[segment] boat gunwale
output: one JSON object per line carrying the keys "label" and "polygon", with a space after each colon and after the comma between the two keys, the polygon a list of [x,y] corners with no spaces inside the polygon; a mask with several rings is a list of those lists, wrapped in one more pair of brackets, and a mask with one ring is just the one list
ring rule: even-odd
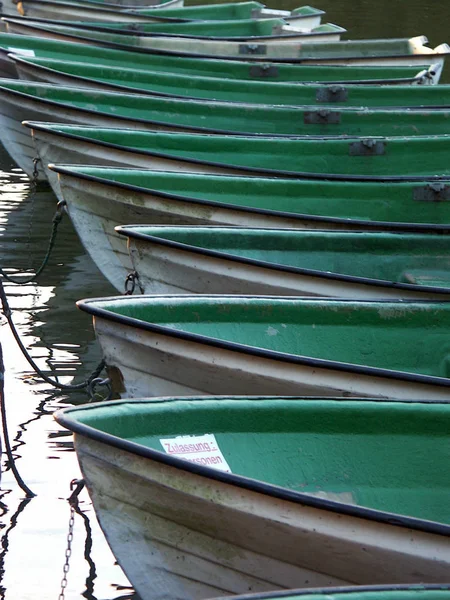
{"label": "boat gunwale", "polygon": [[[142,240],[168,247],[178,249],[195,254],[222,259],[272,270],[310,276],[315,278],[341,281],[363,285],[381,287],[386,287],[390,289],[403,289],[407,291],[430,292],[441,294],[450,298],[450,287],[426,286],[353,275],[332,272],[309,268],[291,266],[238,255],[223,251],[191,245],[187,243],[180,242],[137,231],[131,228],[157,227],[164,228],[160,225],[130,225],[115,226],[115,231],[126,237]],[[198,226],[182,226],[166,225],[169,229],[191,230],[193,227],[197,230],[234,229],[230,226],[212,226],[202,225]],[[292,232],[301,233],[302,230],[274,228],[269,229],[244,227],[243,229],[247,230],[265,232]],[[371,233],[366,231],[348,231],[340,230],[339,233]],[[403,236],[405,232],[394,231],[391,235]],[[323,233],[320,229],[313,231]],[[325,230],[324,233],[330,233],[330,230]]]}
{"label": "boat gunwale", "polygon": [[[85,423],[81,423],[71,416],[71,412],[98,410],[99,403],[94,404],[60,409],[53,416],[59,424],[75,433],[92,439],[97,442],[164,464],[182,471],[187,471],[193,474],[286,501],[318,509],[383,523],[399,527],[450,537],[450,525],[442,523],[356,505],[318,497],[241,475],[222,471],[168,455],[163,452],[100,430]],[[157,399],[127,399],[103,402],[109,406],[131,403],[144,404],[151,402],[192,401],[190,397],[162,397]],[[403,400],[394,402],[400,402],[406,404],[436,404],[447,405],[447,402],[428,400],[419,401]],[[320,398],[327,401],[368,402],[373,400],[366,398],[362,400],[348,398]],[[221,396],[195,398],[197,402],[212,400]],[[379,398],[372,401],[379,403],[388,403],[393,401]],[[265,396],[254,396],[250,399],[263,401]],[[294,399],[299,397],[280,396],[279,399]],[[319,398],[309,397],[306,401],[313,401]],[[229,396],[222,396],[226,399],[233,399]],[[243,397],[238,395],[235,400]]]}
{"label": "boat gunwale", "polygon": [[[213,54],[202,54],[184,51],[174,51],[141,47],[103,40],[98,40],[84,36],[72,34],[60,34],[58,35],[63,35],[63,41],[77,40],[81,39],[91,45],[103,47],[104,46],[117,49],[143,53],[144,54],[153,54],[171,56],[178,56],[203,59],[214,59],[238,61],[243,62],[262,63],[299,64],[315,64],[319,62],[326,64],[334,60],[369,60],[373,58],[382,60],[391,59],[399,59],[410,58],[415,63],[424,58],[425,64],[429,64],[430,57],[436,60],[440,60],[450,55],[450,50],[445,52],[422,54],[400,54],[384,55],[379,57],[371,55],[365,56],[329,57],[308,57],[300,58],[260,57],[253,55],[238,56],[233,56]],[[0,17],[0,20],[8,24],[10,22],[25,27],[32,30],[43,31],[54,34],[53,30],[44,27],[29,25],[10,17]]]}
{"label": "boat gunwale", "polygon": [[[199,199],[178,194],[145,188],[132,184],[119,182],[84,173],[79,173],[63,165],[56,165],[49,162],[48,169],[74,179],[79,179],[131,191],[154,195],[159,197],[177,201],[216,207],[224,207],[241,212],[248,212],[259,214],[275,215],[279,217],[302,220],[307,219],[314,222],[335,223],[349,223],[349,219],[312,215],[303,215],[275,210],[252,207],[243,207],[211,200]],[[401,222],[365,221],[356,219],[351,222],[356,225],[363,225],[372,229],[381,229],[387,231],[407,231],[427,233],[431,230],[443,234],[450,234],[450,224],[405,223]],[[289,179],[336,180],[325,174],[316,176],[307,173],[305,177],[301,175]],[[438,179],[429,178],[416,180],[412,179],[400,180],[394,179],[393,182],[437,181],[449,181],[450,175],[446,176],[437,176]],[[194,164],[210,164],[220,166],[227,166],[223,164],[198,161]],[[156,153],[150,153],[153,156],[176,159],[164,154]],[[103,165],[88,165],[88,168],[94,169]],[[337,180],[345,182],[349,178],[343,177]],[[223,176],[239,177],[239,175],[227,174]],[[362,180],[349,179],[349,182]],[[82,165],[75,165],[75,168],[84,166]],[[371,179],[367,180],[363,181],[380,181]],[[131,168],[128,170],[144,170]],[[255,172],[262,172],[256,168]],[[390,181],[386,178],[382,181]],[[102,167],[108,169],[107,165]]]}
{"label": "boat gunwale", "polygon": [[[185,294],[181,295],[167,294],[143,294],[138,296],[114,296],[83,299],[76,302],[77,307],[87,313],[106,321],[118,323],[124,326],[149,332],[198,344],[206,347],[210,346],[223,350],[291,364],[362,375],[368,377],[376,377],[411,382],[423,385],[431,385],[443,388],[450,388],[450,378],[433,375],[418,374],[408,371],[394,370],[383,367],[378,367],[294,354],[260,347],[238,342],[216,338],[202,334],[171,328],[167,326],[148,322],[137,318],[119,314],[109,309],[96,306],[97,303],[115,302],[119,301],[126,302],[131,298],[141,302],[147,299],[164,299],[201,300],[222,298],[236,300],[287,300],[292,302],[299,299],[293,296],[253,295]],[[438,303],[450,305],[450,300],[403,299],[399,300],[391,299],[359,299],[328,297],[318,297],[307,297],[306,302],[325,302],[334,301],[342,304],[347,303],[397,304],[403,307],[409,304],[433,304]]]}
{"label": "boat gunwale", "polygon": [[[134,86],[135,81],[118,80],[122,83],[105,80],[100,77],[82,75],[60,70],[53,66],[44,65],[19,54],[16,54],[12,51],[6,51],[7,56],[16,63],[37,72],[70,79],[76,81],[70,86],[77,87],[82,87],[84,82],[92,84],[102,90],[123,91],[134,94],[147,95],[166,98],[170,98],[231,104],[255,104],[259,106],[290,107],[294,108],[307,105],[267,103],[253,103],[249,100],[220,99],[216,101],[211,97],[193,96],[161,91]],[[422,75],[418,74],[412,79],[372,80],[340,81],[332,82],[311,81],[293,82],[295,86],[320,89],[334,86],[338,84],[349,86],[370,86],[385,85],[393,81],[396,86],[400,86],[399,81],[407,81],[411,84],[416,81],[420,81],[427,76],[427,72],[421,71]],[[392,105],[392,110],[450,110],[450,100],[447,104],[396,105]],[[160,71],[155,70],[133,69],[144,74],[159,74]],[[75,61],[63,61],[70,64],[84,66],[88,62]],[[329,107],[331,103],[318,103],[307,106]],[[372,106],[373,109],[383,109],[390,110],[390,106]],[[347,104],[345,106],[364,108],[363,104]],[[120,66],[105,65],[99,66],[119,70]],[[286,82],[273,82],[269,80],[263,83],[288,83]],[[408,85],[414,89],[418,87],[429,87]],[[47,57],[31,57],[39,60]],[[247,80],[229,80],[232,81],[247,82]],[[209,79],[220,79],[213,76]],[[177,76],[178,72],[170,72]],[[0,52],[5,49],[0,48]],[[258,80],[249,80],[254,81],[261,82]]]}

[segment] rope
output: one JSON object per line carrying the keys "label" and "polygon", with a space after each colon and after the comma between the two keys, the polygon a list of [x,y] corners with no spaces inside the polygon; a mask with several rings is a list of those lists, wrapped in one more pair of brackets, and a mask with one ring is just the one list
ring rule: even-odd
{"label": "rope", "polygon": [[63,209],[66,205],[65,201],[58,202],[56,211],[52,221],[52,229],[46,254],[40,266],[34,274],[26,279],[22,279],[18,280],[7,275],[4,270],[0,267],[0,275],[6,279],[9,282],[21,285],[29,284],[37,278],[41,274],[48,263],[51,253],[55,243],[58,226],[63,217]]}
{"label": "rope", "polygon": [[38,375],[46,382],[61,390],[68,391],[75,391],[89,388],[91,381],[97,378],[105,366],[105,360],[101,361],[93,373],[84,381],[78,384],[62,384],[47,376],[37,365],[27,351],[22,342],[12,319],[12,315],[5,292],[2,280],[0,278],[0,296],[3,312],[8,322],[14,337],[25,358]]}
{"label": "rope", "polygon": [[4,391],[4,372],[5,372],[3,360],[3,353],[1,343],[0,344],[0,393],[1,415],[3,434],[9,464],[19,486],[25,493],[28,498],[34,497],[35,495],[23,481],[17,469],[11,447],[7,425],[5,396]]}

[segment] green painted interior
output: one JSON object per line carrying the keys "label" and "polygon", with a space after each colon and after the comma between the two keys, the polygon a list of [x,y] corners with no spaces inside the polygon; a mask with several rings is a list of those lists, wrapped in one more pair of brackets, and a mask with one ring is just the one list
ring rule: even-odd
{"label": "green painted interior", "polygon": [[331,300],[326,301],[292,298],[188,296],[162,298],[146,296],[115,300],[103,299],[95,302],[95,306],[104,309],[110,313],[131,317],[139,321],[160,325],[170,330],[204,336],[208,339],[237,343],[249,348],[260,348],[285,354],[286,358],[303,356],[431,376],[450,377],[450,302],[366,302]]}
{"label": "green painted interior", "polygon": [[[62,108],[68,106],[116,118],[134,119],[163,124],[170,127],[189,127],[199,131],[206,130],[279,135],[376,135],[415,136],[450,133],[450,110],[393,110],[340,108],[340,123],[308,123],[307,116],[311,109],[307,107],[278,107],[262,105],[235,105],[190,101],[181,99],[146,96],[58,86],[47,84],[3,79],[0,86],[1,93],[11,98],[15,97],[15,93],[24,94],[35,101],[48,100]],[[55,120],[59,119],[55,106]]]}
{"label": "green painted interior", "polygon": [[327,106],[337,110],[343,106],[389,107],[394,106],[404,107],[411,106],[450,106],[450,85],[429,86],[425,85],[400,85],[390,86],[346,85],[345,89],[347,93],[346,100],[341,102],[318,102],[317,97],[323,90],[323,86],[319,84],[302,85],[267,81],[248,81],[196,76],[180,73],[152,71],[153,70],[109,66],[101,64],[44,58],[27,58],[26,61],[40,67],[63,73],[74,77],[73,85],[80,85],[79,78],[93,79],[104,84],[126,87],[129,92],[134,91],[151,92],[215,100],[280,105],[312,105]]}
{"label": "green painted interior", "polygon": [[[141,226],[132,230],[142,235],[152,236],[149,241],[154,243],[155,238],[182,243],[194,252],[196,248],[215,251],[227,256],[267,262],[274,266],[319,270],[328,273],[343,274],[391,282],[414,283],[408,279],[425,279],[424,284],[450,287],[450,264],[449,241],[448,236],[421,235],[369,232],[262,230],[189,227],[157,227]],[[145,239],[136,242],[144,247]]]}
{"label": "green painted interior", "polygon": [[[82,61],[91,64],[94,60],[99,63],[125,68],[130,66],[167,72],[172,71],[189,74],[201,74],[209,77],[233,79],[259,79],[254,75],[250,75],[251,63],[221,60],[166,56],[154,54],[130,52],[56,40],[0,32],[0,47],[6,50],[17,49],[32,50],[37,57]],[[316,66],[280,64],[276,75],[272,72],[270,81],[351,81],[372,79],[379,80],[385,79],[412,78],[423,68],[419,66],[363,66]],[[268,80],[264,73],[258,78]]]}
{"label": "green painted interior", "polygon": [[[292,216],[310,215],[389,222],[450,224],[450,202],[422,202],[414,200],[413,190],[427,184],[422,182],[416,183],[355,182],[341,181],[337,182],[318,180],[226,176],[186,173],[173,173],[74,166],[64,168],[76,177],[83,174],[96,177],[109,186],[115,182],[136,186],[144,192],[149,193],[153,190],[186,199],[214,202],[231,208],[250,209],[287,213]],[[276,152],[277,145],[273,142],[272,157],[268,154],[265,162],[268,167],[278,164],[288,169],[293,167],[297,154],[287,152],[285,158]],[[325,164],[327,156],[323,155],[302,165],[305,170],[317,171],[321,159]],[[343,157],[341,162],[336,162],[334,169],[328,164],[328,173],[341,168],[344,173],[352,172]],[[247,157],[250,165],[256,165],[256,144],[248,149],[255,152],[252,156],[238,153],[243,163]],[[400,165],[392,162],[386,165],[386,171],[400,169]],[[208,159],[208,139],[199,153]],[[227,157],[221,156],[224,161],[228,156],[232,165],[233,152],[231,148]],[[374,164],[369,162],[367,170],[371,175],[375,169],[369,169]],[[414,168],[415,160],[411,157],[410,167]],[[163,149],[156,144],[153,148],[157,151]],[[418,154],[416,161],[425,155]]]}
{"label": "green painted interior", "polygon": [[[102,28],[121,31],[128,31],[131,35],[133,32],[146,33],[162,33],[192,35],[198,36],[217,37],[260,36],[271,36],[275,27],[281,27],[286,23],[281,19],[272,18],[259,20],[251,19],[242,19],[221,21],[219,20],[179,23],[166,22],[162,23],[105,23],[82,21],[83,27]],[[61,21],[61,26],[76,27],[81,22],[75,21]]]}
{"label": "green painted interior", "polygon": [[450,524],[450,515],[448,467],[450,456],[448,433],[450,425],[450,405],[390,402],[320,400],[302,400],[279,398],[253,399],[193,399],[186,400],[126,402],[93,408],[71,410],[69,415],[78,421],[119,437],[162,451],[161,439],[179,436],[214,433],[219,446],[233,473],[274,484],[300,492],[312,493],[343,502]]}

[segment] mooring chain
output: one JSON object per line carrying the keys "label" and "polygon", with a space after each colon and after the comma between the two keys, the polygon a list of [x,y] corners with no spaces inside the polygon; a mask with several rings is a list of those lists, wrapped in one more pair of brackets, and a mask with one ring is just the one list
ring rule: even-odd
{"label": "mooring chain", "polygon": [[28,284],[35,280],[43,271],[48,263],[50,256],[56,240],[57,229],[64,215],[64,209],[66,205],[65,201],[60,201],[57,205],[56,211],[52,220],[52,229],[46,254],[38,270],[31,276],[25,279],[16,279],[6,274],[4,270],[0,267],[0,275],[5,278],[9,282],[21,285]]}
{"label": "mooring chain", "polygon": [[78,496],[84,487],[84,480],[73,479],[70,484],[70,488],[72,492],[68,499],[70,507],[70,512],[69,525],[67,539],[67,544],[65,552],[65,561],[63,567],[63,576],[61,582],[61,590],[57,600],[65,600],[65,592],[68,582],[68,573],[70,569],[70,560],[72,552],[73,533],[74,527],[76,509],[78,508]]}
{"label": "mooring chain", "polygon": [[92,374],[84,381],[78,384],[63,384],[47,376],[37,365],[26,349],[22,342],[12,319],[12,313],[6,296],[1,278],[0,279],[0,297],[3,313],[7,320],[13,335],[19,347],[27,361],[34,370],[44,381],[61,390],[68,391],[87,390],[91,381],[98,378],[105,365],[105,361],[102,360]]}

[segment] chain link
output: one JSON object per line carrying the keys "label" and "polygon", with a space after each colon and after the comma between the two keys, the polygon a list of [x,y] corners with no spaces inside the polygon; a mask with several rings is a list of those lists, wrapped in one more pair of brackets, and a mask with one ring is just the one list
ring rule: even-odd
{"label": "chain link", "polygon": [[33,268],[32,267],[32,261],[34,254],[31,250],[31,240],[34,223],[35,198],[37,190],[39,173],[38,165],[40,161],[40,157],[35,157],[33,160],[33,169],[32,176],[30,180],[30,184],[29,201],[31,204],[31,213],[29,218],[28,237],[26,246],[27,252],[29,259],[29,269]]}
{"label": "chain link", "polygon": [[124,294],[125,295],[133,295],[136,287],[136,283],[139,287],[142,294],[143,290],[141,285],[140,284],[138,273],[134,271],[128,274],[125,280],[124,289],[125,289]]}
{"label": "chain link", "polygon": [[73,535],[76,509],[78,506],[78,496],[84,487],[85,484],[83,480],[73,479],[70,484],[70,488],[72,492],[68,499],[67,499],[70,505],[70,512],[69,525],[67,539],[67,544],[65,552],[65,561],[63,567],[63,576],[61,580],[61,590],[57,600],[65,600],[65,593],[68,583],[68,573],[70,569],[70,560],[72,553],[72,545],[74,534]]}
{"label": "chain link", "polygon": [[61,590],[57,600],[65,600],[65,592],[68,582],[67,576],[70,568],[70,559],[72,552],[73,531],[75,518],[75,510],[73,506],[71,506],[70,510],[69,529],[67,537],[67,546],[65,552],[65,562],[63,568],[63,576],[61,582]]}

